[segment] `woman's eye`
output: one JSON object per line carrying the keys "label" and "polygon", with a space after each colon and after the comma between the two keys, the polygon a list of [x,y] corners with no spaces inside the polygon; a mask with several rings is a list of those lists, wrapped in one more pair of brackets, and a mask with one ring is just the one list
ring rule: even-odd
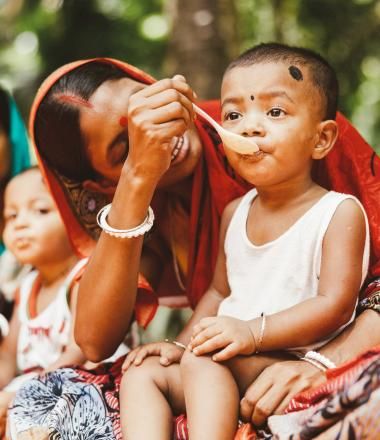
{"label": "woman's eye", "polygon": [[125,161],[128,154],[129,149],[127,140],[122,140],[115,144],[112,148],[112,150],[110,156],[110,160],[112,164],[112,165],[116,165],[120,163]]}
{"label": "woman's eye", "polygon": [[277,118],[285,115],[285,111],[280,108],[272,108],[267,114],[272,117]]}
{"label": "woman's eye", "polygon": [[239,119],[241,115],[239,114],[241,113],[235,112],[231,112],[227,113],[224,117],[224,120],[235,120]]}

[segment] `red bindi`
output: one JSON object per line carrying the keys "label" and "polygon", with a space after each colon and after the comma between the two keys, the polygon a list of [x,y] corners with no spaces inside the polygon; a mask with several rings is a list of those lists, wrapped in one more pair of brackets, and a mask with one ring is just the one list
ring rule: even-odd
{"label": "red bindi", "polygon": [[120,117],[119,121],[119,125],[122,127],[126,127],[128,123],[128,119],[127,117],[123,115],[123,116]]}

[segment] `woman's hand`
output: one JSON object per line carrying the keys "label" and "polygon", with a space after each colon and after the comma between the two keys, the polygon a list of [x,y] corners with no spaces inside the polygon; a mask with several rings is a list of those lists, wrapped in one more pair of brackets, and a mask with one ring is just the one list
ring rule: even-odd
{"label": "woman's hand", "polygon": [[256,344],[248,322],[234,318],[225,316],[219,316],[215,317],[209,317],[201,319],[198,324],[194,326],[192,339],[189,345],[189,349],[196,355],[201,355],[216,351],[222,349],[211,357],[215,361],[225,361],[239,354],[244,355],[253,354],[256,350]]}
{"label": "woman's hand", "polygon": [[152,356],[160,356],[160,364],[164,366],[168,366],[174,363],[179,363],[184,353],[184,349],[173,344],[168,342],[159,342],[142,345],[129,352],[122,366],[122,374],[128,369],[130,365],[138,366],[141,365],[145,358]]}
{"label": "woman's hand", "polygon": [[243,398],[240,403],[240,416],[243,421],[248,422],[252,422],[255,426],[260,426],[265,423],[268,417],[274,414],[281,414],[284,412],[292,398],[297,394],[310,388],[318,385],[326,380],[325,374],[315,367],[304,361],[294,361],[290,360],[276,363],[266,368],[258,377],[247,389]]}
{"label": "woman's hand", "polygon": [[196,97],[183,76],[177,75],[172,78],[159,81],[133,94],[129,100],[128,117],[129,152],[124,168],[133,172],[135,176],[150,178],[157,182],[170,166],[172,151],[178,140],[192,124],[194,117],[192,102]]}

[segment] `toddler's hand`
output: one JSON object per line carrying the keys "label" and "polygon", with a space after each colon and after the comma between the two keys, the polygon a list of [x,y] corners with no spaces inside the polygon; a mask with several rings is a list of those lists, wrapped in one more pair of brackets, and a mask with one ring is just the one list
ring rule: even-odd
{"label": "toddler's hand", "polygon": [[168,342],[158,342],[156,343],[152,343],[140,346],[131,351],[127,356],[122,366],[122,373],[124,373],[132,364],[136,366],[141,365],[145,358],[152,356],[160,356],[160,364],[164,366],[168,366],[173,363],[179,363],[181,359],[184,352],[184,349],[173,344]]}
{"label": "toddler's hand", "polygon": [[194,326],[192,339],[189,345],[189,349],[196,355],[201,355],[223,349],[211,357],[215,361],[224,361],[240,354],[247,355],[256,352],[256,343],[247,321],[240,320],[235,318],[223,316],[203,318],[198,324]]}

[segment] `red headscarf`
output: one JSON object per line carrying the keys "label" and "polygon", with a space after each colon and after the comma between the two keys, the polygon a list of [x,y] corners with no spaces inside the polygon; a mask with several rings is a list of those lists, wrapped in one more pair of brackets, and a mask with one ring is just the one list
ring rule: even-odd
{"label": "red headscarf", "polygon": [[[194,172],[189,232],[190,236],[190,249],[188,263],[187,296],[191,305],[195,306],[209,285],[215,263],[218,248],[219,224],[221,213],[228,202],[246,192],[250,186],[239,178],[228,165],[219,138],[213,129],[205,122],[197,120],[196,124],[203,147],[203,154]],[[380,276],[380,159],[352,126],[342,115],[338,114],[339,136],[336,146],[325,160],[315,162],[315,180],[326,188],[355,195],[362,201],[368,215],[372,239],[370,277]],[[132,78],[146,84],[154,82],[153,78],[133,66],[116,60],[105,58],[79,61],[63,66],[47,78],[40,88],[32,106],[30,120],[30,134],[40,166],[59,209],[75,249],[82,255],[89,255],[95,244],[94,233],[96,211],[108,201],[94,193],[89,195],[80,182],[69,181],[47,165],[45,161],[40,157],[34,134],[34,123],[38,107],[45,95],[58,79],[81,65],[95,61],[110,63],[124,71]],[[158,301],[148,283],[140,275],[139,282],[139,293],[136,306],[136,316],[141,325],[146,325],[154,315]],[[220,108],[218,100],[202,103],[203,109],[216,119],[220,119]],[[97,208],[83,210],[83,204]]]}

